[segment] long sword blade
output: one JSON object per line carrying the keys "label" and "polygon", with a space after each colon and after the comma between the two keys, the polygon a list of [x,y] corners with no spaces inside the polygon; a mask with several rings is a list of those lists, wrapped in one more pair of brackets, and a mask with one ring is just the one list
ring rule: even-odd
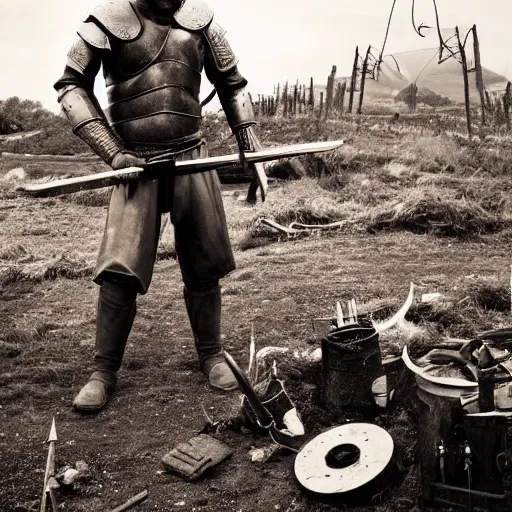
{"label": "long sword blade", "polygon": [[[169,173],[169,163],[175,167],[173,174],[188,174],[213,170],[226,165],[240,163],[240,154],[227,155],[184,161],[161,160],[149,163],[144,168],[135,167],[114,171],[114,170],[38,184],[27,184],[18,188],[19,192],[37,197],[49,197],[77,192],[84,190],[98,189],[120,184],[129,179],[139,178],[148,179],[157,179],[162,172]],[[314,153],[320,153],[334,150],[342,145],[344,141],[319,142],[278,147],[255,152],[245,153],[244,158],[247,163],[262,163],[285,158],[289,158]],[[163,171],[162,164],[168,164]]]}

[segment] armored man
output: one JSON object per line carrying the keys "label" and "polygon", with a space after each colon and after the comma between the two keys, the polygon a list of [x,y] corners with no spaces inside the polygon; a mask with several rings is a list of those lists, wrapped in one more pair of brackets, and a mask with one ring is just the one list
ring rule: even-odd
{"label": "armored man", "polygon": [[[85,141],[113,170],[142,165],[154,159],[168,158],[187,160],[207,156],[200,133],[201,120],[200,85],[203,68],[216,90],[241,152],[261,149],[254,131],[254,118],[245,80],[237,70],[237,61],[210,9],[200,0],[112,0],[99,5],[80,27],[77,40],[69,52],[64,74],[55,85],[62,108],[73,128],[73,132]],[[216,171],[174,176],[171,163],[169,173],[154,181],[135,180],[114,187],[97,263],[95,280],[100,286],[97,319],[94,370],[90,379],[75,398],[73,406],[80,411],[99,411],[105,406],[116,385],[116,374],[120,368],[127,341],[136,312],[136,294],[145,294],[149,289],[159,238],[161,214],[169,212],[175,233],[175,246],[184,284],[184,299],[195,341],[200,368],[213,387],[228,390],[236,388],[236,382],[223,357],[220,341],[221,298],[219,280],[235,268]],[[94,81],[102,65],[110,106],[103,112],[93,92]],[[253,166],[253,171],[257,177],[262,170]]]}

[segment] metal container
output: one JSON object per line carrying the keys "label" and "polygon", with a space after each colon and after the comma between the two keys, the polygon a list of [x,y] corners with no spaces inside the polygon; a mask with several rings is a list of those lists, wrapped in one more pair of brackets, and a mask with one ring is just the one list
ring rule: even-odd
{"label": "metal container", "polygon": [[326,335],[322,340],[323,382],[322,391],[322,403],[326,407],[341,411],[347,408],[367,408],[375,406],[375,400],[372,391],[372,385],[374,381],[383,375],[382,359],[378,333],[373,326],[348,325],[337,329]]}

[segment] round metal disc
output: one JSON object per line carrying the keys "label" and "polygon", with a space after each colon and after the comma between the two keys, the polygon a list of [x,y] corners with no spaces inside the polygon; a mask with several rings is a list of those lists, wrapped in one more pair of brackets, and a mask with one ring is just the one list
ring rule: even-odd
{"label": "round metal disc", "polygon": [[[383,429],[373,424],[355,423],[336,427],[319,435],[308,443],[297,456],[295,462],[295,473],[299,482],[303,487],[312,492],[329,495],[352,491],[375,480],[386,468],[390,462],[393,454],[394,444],[390,435]],[[360,450],[360,456],[358,461],[348,467],[338,468],[329,467],[326,459],[333,450],[341,445],[353,445]]]}

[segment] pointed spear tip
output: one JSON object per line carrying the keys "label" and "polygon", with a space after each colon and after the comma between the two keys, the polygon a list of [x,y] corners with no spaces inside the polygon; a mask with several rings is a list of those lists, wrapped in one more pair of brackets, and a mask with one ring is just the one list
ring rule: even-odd
{"label": "pointed spear tip", "polygon": [[53,419],[51,428],[48,440],[48,442],[56,442],[58,438],[57,439],[57,434],[56,427],[55,416]]}

